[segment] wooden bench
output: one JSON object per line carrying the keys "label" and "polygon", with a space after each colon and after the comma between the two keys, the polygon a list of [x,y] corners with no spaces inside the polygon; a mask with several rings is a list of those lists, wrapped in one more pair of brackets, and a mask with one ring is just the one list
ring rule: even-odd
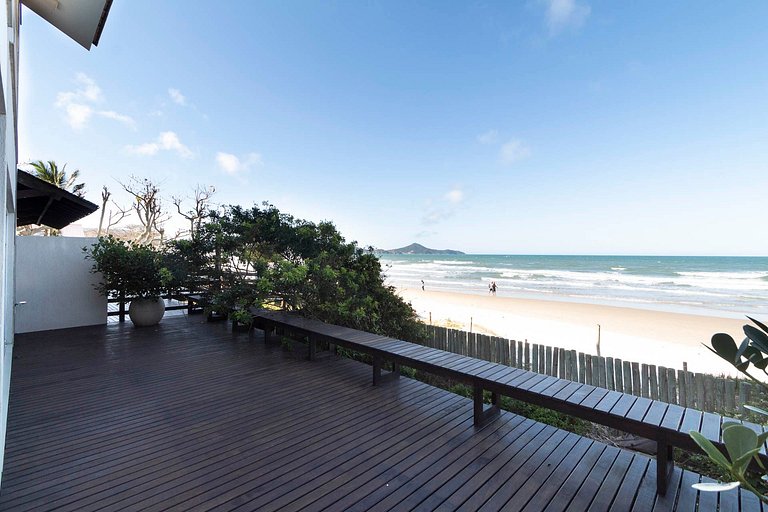
{"label": "wooden bench", "polygon": [[[399,366],[405,366],[469,385],[473,390],[474,424],[481,427],[499,415],[498,396],[505,396],[630,433],[657,442],[657,493],[664,495],[674,466],[673,447],[700,452],[688,433],[692,430],[699,432],[723,451],[721,425],[724,420],[737,421],[719,415],[571,381],[532,372],[344,327],[332,325],[282,312],[259,310],[253,310],[256,326],[264,330],[267,343],[276,328],[308,339],[310,360],[315,357],[318,342],[323,341],[370,355],[373,360],[373,384],[377,385],[386,379],[399,377]],[[491,406],[486,408],[483,403],[483,391],[491,392]],[[382,369],[386,361],[392,363],[393,371],[382,377]],[[742,422],[761,434],[762,428],[758,425]],[[768,464],[764,446],[761,458]]]}

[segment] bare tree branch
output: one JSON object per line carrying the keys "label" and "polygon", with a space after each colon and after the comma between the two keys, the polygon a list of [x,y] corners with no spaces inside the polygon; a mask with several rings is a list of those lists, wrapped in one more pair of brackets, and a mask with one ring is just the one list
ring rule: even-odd
{"label": "bare tree branch", "polygon": [[192,209],[185,212],[182,211],[182,205],[183,199],[178,197],[173,197],[173,203],[176,207],[178,214],[187,220],[190,226],[188,235],[193,236],[199,230],[204,220],[210,216],[210,200],[216,191],[214,186],[204,187],[198,184],[195,188],[194,193],[194,205]]}
{"label": "bare tree branch", "polygon": [[128,183],[120,183],[124,190],[133,196],[134,200],[132,207],[136,213],[143,229],[141,233],[137,238],[137,242],[147,244],[152,243],[155,239],[155,232],[159,235],[161,242],[165,233],[161,229],[164,222],[168,220],[168,216],[164,214],[161,199],[159,193],[159,186],[150,179],[146,179],[140,180],[132,176]]}

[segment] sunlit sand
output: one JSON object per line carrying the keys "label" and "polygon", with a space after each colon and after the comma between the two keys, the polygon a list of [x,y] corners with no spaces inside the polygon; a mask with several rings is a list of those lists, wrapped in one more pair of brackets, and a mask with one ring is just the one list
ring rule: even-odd
{"label": "sunlit sand", "polygon": [[742,327],[748,320],[742,320],[622,307],[567,302],[487,296],[403,288],[397,290],[403,298],[411,303],[418,314],[424,321],[444,325],[449,322],[451,327],[499,336],[506,338],[597,354],[598,324],[600,336],[600,355],[682,370],[684,361],[690,371],[735,375],[736,371],[704,347],[701,342],[708,342],[715,332],[727,332],[740,341],[744,337]]}

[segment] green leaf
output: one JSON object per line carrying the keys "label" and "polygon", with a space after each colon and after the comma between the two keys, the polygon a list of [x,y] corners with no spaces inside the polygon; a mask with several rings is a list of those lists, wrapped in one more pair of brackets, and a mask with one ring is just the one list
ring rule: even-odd
{"label": "green leaf", "polygon": [[744,361],[746,362],[735,364],[734,363],[734,367],[738,370],[742,372],[746,371],[749,367],[750,363],[749,361]]}
{"label": "green leaf", "polygon": [[753,412],[755,412],[763,415],[768,416],[768,411],[765,410],[761,408],[754,406],[745,404],[744,407],[745,408]]}
{"label": "green leaf", "polygon": [[724,359],[730,362],[736,362],[737,358],[736,356],[738,350],[735,341],[731,336],[725,333],[717,333],[712,336],[711,341],[712,347],[717,354]]}
{"label": "green leaf", "polygon": [[757,446],[757,435],[754,431],[747,427],[742,425],[736,425],[722,430],[722,438],[730,457],[731,461],[735,461],[756,448]]}
{"label": "green leaf", "polygon": [[689,435],[704,452],[708,455],[711,460],[729,472],[731,468],[730,463],[722,453],[707,439],[701,434],[695,431],[690,431]]}
{"label": "green leaf", "polygon": [[747,318],[761,328],[761,329],[767,333],[768,333],[768,326],[767,326],[761,322],[749,316],[747,316]]}
{"label": "green leaf", "polygon": [[[762,359],[764,354],[757,348],[753,346],[748,346],[743,353],[743,357],[751,361],[758,361]],[[749,343],[750,340],[747,338],[745,338],[744,342]]]}
{"label": "green leaf", "polygon": [[705,492],[720,492],[729,491],[738,488],[740,484],[739,482],[735,482],[723,483],[718,482],[716,483],[700,483],[692,484],[692,488]]}
{"label": "green leaf", "polygon": [[757,368],[761,370],[765,370],[768,366],[768,357],[767,357],[757,361],[752,361],[752,364]]}
{"label": "green leaf", "polygon": [[[758,353],[762,358],[762,352],[753,347],[749,346],[750,340],[747,338],[745,338],[740,345],[737,351],[733,360],[734,363],[738,363],[742,355],[746,353],[749,348],[751,353]],[[749,356],[746,357],[749,359]]]}
{"label": "green leaf", "polygon": [[728,428],[734,426],[741,426],[743,425],[739,422],[735,421],[724,421],[721,428],[723,431]]}
{"label": "green leaf", "polygon": [[752,340],[752,344],[768,355],[768,334],[765,333],[750,325],[744,325],[743,328],[744,332],[748,338]]}
{"label": "green leaf", "polygon": [[760,449],[758,448],[754,448],[740,457],[734,460],[732,464],[732,474],[743,478],[744,474],[749,463],[752,458],[759,453]]}

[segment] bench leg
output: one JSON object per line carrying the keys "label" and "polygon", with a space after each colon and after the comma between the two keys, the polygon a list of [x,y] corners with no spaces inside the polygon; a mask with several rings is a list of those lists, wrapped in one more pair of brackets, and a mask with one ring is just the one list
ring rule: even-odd
{"label": "bench leg", "polygon": [[473,387],[473,401],[474,423],[475,427],[481,427],[489,423],[499,417],[500,413],[498,405],[498,393],[492,393],[490,408],[484,408],[483,399],[483,388],[476,384]]}
{"label": "bench leg", "polygon": [[666,494],[668,483],[674,468],[674,457],[673,446],[668,443],[665,436],[661,435],[657,438],[657,494],[663,496]]}
{"label": "bench leg", "polygon": [[308,335],[308,343],[309,347],[308,360],[312,361],[316,358],[317,346],[316,340],[315,336],[310,335],[309,337]]}
{"label": "bench leg", "polygon": [[399,363],[393,363],[393,370],[386,374],[382,375],[382,368],[385,360],[378,356],[373,356],[373,385],[377,386],[387,381],[399,379],[400,375],[399,367],[400,368]]}
{"label": "bench leg", "polygon": [[274,331],[273,327],[268,325],[264,325],[263,329],[264,331],[264,340],[267,345],[271,344],[274,332]]}

